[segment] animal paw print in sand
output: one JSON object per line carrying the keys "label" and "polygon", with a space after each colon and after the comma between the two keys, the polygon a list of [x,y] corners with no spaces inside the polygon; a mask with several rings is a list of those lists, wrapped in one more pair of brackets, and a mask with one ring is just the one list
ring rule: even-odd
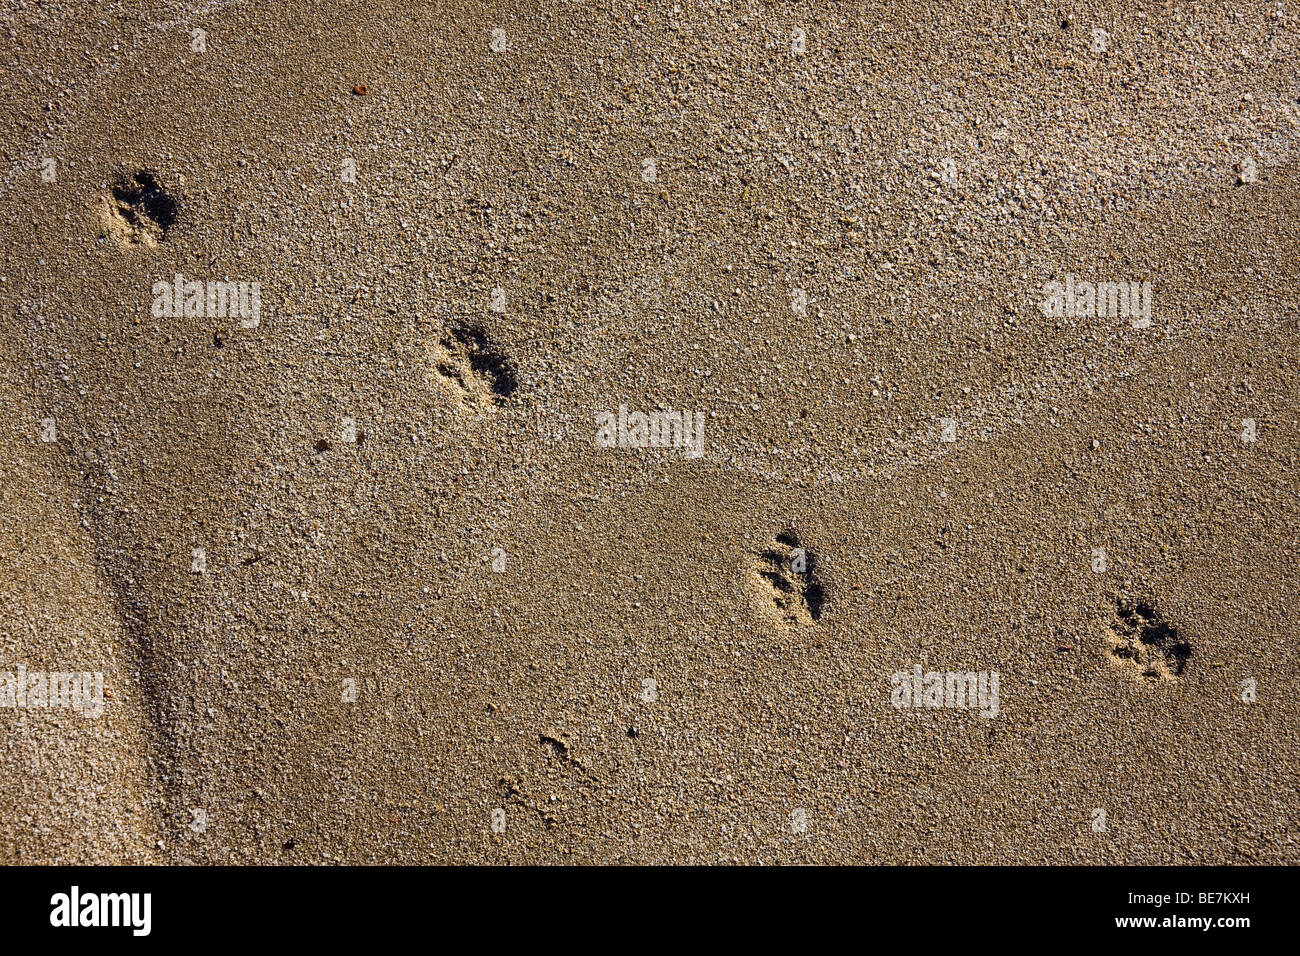
{"label": "animal paw print in sand", "polygon": [[108,233],[124,246],[143,245],[152,248],[165,239],[168,231],[175,222],[179,213],[178,203],[150,171],[139,171],[132,176],[120,178],[104,199],[104,212]]}
{"label": "animal paw print in sand", "polygon": [[759,596],[760,607],[788,625],[810,625],[820,620],[824,597],[823,588],[818,577],[817,558],[811,551],[802,546],[794,531],[785,531],[777,535],[773,546],[761,553],[754,559],[751,570],[752,581]]}
{"label": "animal paw print in sand", "polygon": [[517,376],[512,364],[501,351],[491,344],[485,332],[467,325],[459,325],[451,328],[441,337],[434,350],[434,367],[438,378],[461,410],[488,408],[502,404],[517,388]]}
{"label": "animal paw print in sand", "polygon": [[1181,677],[1193,652],[1191,645],[1180,638],[1178,630],[1166,622],[1152,604],[1145,602],[1130,603],[1121,600],[1117,602],[1115,619],[1106,630],[1104,635],[1113,659],[1133,667],[1145,679],[1153,682]]}

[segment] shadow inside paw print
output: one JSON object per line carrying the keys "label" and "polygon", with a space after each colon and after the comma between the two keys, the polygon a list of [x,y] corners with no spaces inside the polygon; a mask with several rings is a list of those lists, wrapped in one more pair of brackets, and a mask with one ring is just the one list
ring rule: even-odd
{"label": "shadow inside paw print", "polygon": [[800,545],[797,535],[789,530],[776,535],[775,545],[757,556],[753,568],[753,574],[764,597],[763,603],[787,624],[811,624],[820,620],[824,601],[824,591],[817,574],[817,559],[813,553]]}
{"label": "shadow inside paw print", "polygon": [[517,375],[512,362],[491,343],[483,330],[469,325],[455,325],[444,335],[435,348],[434,367],[443,384],[451,391],[457,405],[463,408],[484,408],[503,404],[517,389]]}
{"label": "shadow inside paw print", "polygon": [[1158,681],[1182,676],[1193,653],[1192,646],[1180,637],[1178,629],[1166,622],[1153,604],[1144,601],[1128,602],[1121,600],[1117,602],[1116,614],[1105,635],[1112,658],[1137,668],[1142,677],[1151,681]]}
{"label": "shadow inside paw print", "polygon": [[152,172],[141,170],[132,176],[121,178],[112,188],[106,202],[109,232],[123,245],[140,245],[153,246],[164,239],[179,216],[179,204]]}

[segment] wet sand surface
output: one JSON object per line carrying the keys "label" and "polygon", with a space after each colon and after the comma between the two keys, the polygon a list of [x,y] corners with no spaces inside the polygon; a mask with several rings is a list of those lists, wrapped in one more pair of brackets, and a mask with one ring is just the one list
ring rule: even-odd
{"label": "wet sand surface", "polygon": [[[0,861],[204,863],[633,862],[1299,863],[1297,594],[1300,361],[1300,9],[1289,3],[990,4],[220,3],[7,5],[1,37],[0,196],[0,704],[5,672],[102,672],[104,708],[0,706]],[[915,668],[997,678],[996,700],[927,706]],[[635,413],[684,412],[695,443],[641,448]],[[1149,284],[1129,315],[1081,307],[1080,283]],[[184,283],[245,282],[247,314],[222,314]],[[1070,282],[1068,308],[1044,308],[1053,284]]]}

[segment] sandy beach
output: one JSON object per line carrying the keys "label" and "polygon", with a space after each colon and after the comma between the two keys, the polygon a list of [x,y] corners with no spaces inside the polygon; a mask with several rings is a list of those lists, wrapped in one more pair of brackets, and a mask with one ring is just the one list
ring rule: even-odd
{"label": "sandy beach", "polygon": [[1292,3],[561,3],[143,3],[6,3],[0,37],[0,770],[0,863],[246,864],[876,863],[1299,864],[1300,554],[1300,5]]}

